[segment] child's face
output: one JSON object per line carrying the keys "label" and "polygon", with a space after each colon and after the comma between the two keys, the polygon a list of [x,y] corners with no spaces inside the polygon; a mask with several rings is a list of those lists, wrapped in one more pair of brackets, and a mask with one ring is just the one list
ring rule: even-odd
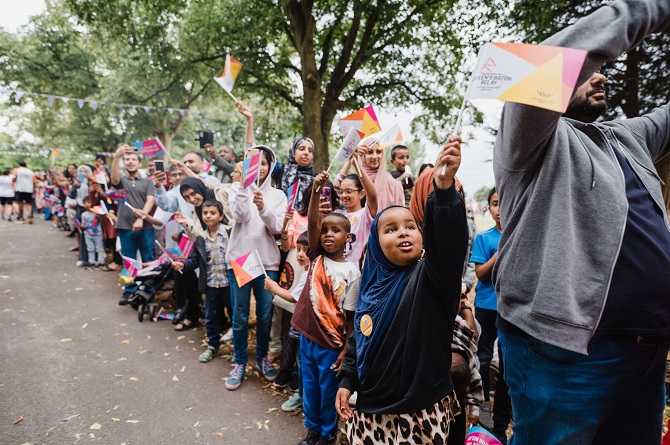
{"label": "child's face", "polygon": [[327,215],[323,220],[321,226],[320,243],[323,248],[328,254],[335,255],[344,252],[346,244],[352,238],[346,230],[345,222],[341,218],[329,215]]}
{"label": "child's face", "polygon": [[491,214],[492,217],[497,224],[500,224],[500,212],[498,194],[494,193],[491,197],[489,204],[489,210]]}
{"label": "child's face", "polygon": [[223,219],[223,214],[219,213],[218,208],[214,206],[203,206],[202,211],[202,216],[205,223],[208,228],[214,229],[218,229],[219,226]]}
{"label": "child's face", "polygon": [[395,167],[398,171],[404,172],[405,166],[409,164],[410,160],[410,155],[409,150],[405,149],[399,149],[395,151],[395,157],[390,161]]}
{"label": "child's face", "polygon": [[308,140],[304,140],[296,147],[294,155],[296,161],[299,166],[306,167],[311,163],[313,156],[313,149],[312,145]]}
{"label": "child's face", "polygon": [[[344,179],[341,183],[340,187],[339,192],[340,199],[342,203],[347,209],[351,208],[355,208],[359,206],[362,199],[365,195],[365,191],[360,189],[354,181],[350,179]],[[347,192],[351,191],[351,193]]]}
{"label": "child's face", "polygon": [[405,208],[397,207],[385,211],[378,220],[378,234],[382,250],[386,258],[395,265],[402,267],[408,266],[419,260],[421,256],[422,246],[422,235],[411,212]]}
{"label": "child's face", "polygon": [[91,206],[91,201],[88,199],[83,201],[84,207],[86,210],[90,210]]}
{"label": "child's face", "polygon": [[297,244],[296,259],[297,257],[298,264],[302,267],[307,268],[309,265],[309,259],[307,254],[308,246],[300,244]]}

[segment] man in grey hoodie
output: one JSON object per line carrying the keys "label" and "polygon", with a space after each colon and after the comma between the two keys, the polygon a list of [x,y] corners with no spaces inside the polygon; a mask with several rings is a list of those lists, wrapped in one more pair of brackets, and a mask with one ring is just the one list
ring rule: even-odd
{"label": "man in grey hoodie", "polygon": [[649,34],[663,30],[670,22],[670,0],[619,0],[598,10],[546,40],[543,44],[583,49],[589,52],[567,111],[564,115],[520,104],[506,103],[494,152],[494,169],[499,192],[503,231],[493,276],[498,299],[498,325],[515,420],[512,444],[627,444],[656,445],[660,443],[663,417],[665,365],[670,336],[670,229],[660,185],[653,163],[670,153],[670,105],[665,105],[644,116],[611,122],[593,123],[606,109],[605,77],[597,71],[602,64],[637,46]]}

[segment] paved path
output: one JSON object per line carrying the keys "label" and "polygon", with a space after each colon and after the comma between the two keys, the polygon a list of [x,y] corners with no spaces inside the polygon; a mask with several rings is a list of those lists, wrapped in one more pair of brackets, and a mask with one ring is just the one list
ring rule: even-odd
{"label": "paved path", "polygon": [[202,350],[203,329],[177,333],[167,321],[139,323],[134,309],[116,305],[120,293],[115,274],[75,268],[75,254],[66,251],[73,244],[47,222],[37,219],[34,225],[0,222],[0,441],[3,445],[96,443],[103,444],[297,444],[304,433],[302,415],[290,415],[278,409],[287,396],[273,394],[256,375],[249,375],[241,388],[234,392],[226,391],[223,379],[232,367],[228,360],[219,357],[209,364],[200,364],[196,358]]}

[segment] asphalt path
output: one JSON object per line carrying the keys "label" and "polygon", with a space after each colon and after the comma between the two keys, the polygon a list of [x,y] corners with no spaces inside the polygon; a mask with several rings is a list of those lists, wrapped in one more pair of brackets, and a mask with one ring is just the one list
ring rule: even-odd
{"label": "asphalt path", "polygon": [[249,373],[241,388],[233,392],[225,390],[223,379],[233,367],[228,357],[219,357],[207,364],[198,363],[197,357],[203,350],[203,328],[176,333],[168,321],[138,323],[136,310],[117,305],[121,293],[115,273],[75,268],[76,256],[66,250],[74,244],[48,222],[36,219],[34,225],[0,222],[0,445],[94,443],[103,444],[297,444],[304,434],[303,416],[281,412],[280,405],[289,396],[277,393],[253,373]]}

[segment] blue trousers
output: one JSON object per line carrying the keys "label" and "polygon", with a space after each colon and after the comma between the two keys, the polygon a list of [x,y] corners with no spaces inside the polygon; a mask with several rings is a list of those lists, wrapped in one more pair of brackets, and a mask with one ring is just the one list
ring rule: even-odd
{"label": "blue trousers", "polygon": [[657,345],[639,345],[633,340],[593,340],[589,346],[588,356],[566,350],[529,337],[506,334],[500,330],[499,339],[505,365],[505,379],[509,387],[515,422],[509,445],[551,445],[555,444],[586,445],[659,445],[661,438],[665,393],[664,383],[668,342]]}
{"label": "blue trousers", "polygon": [[336,435],[338,417],[335,407],[335,400],[339,385],[336,376],[336,372],[330,367],[336,362],[339,352],[321,347],[301,334],[300,343],[300,365],[302,373],[303,393],[303,410],[305,417],[305,427],[309,430],[318,431],[323,437],[330,437]]}
{"label": "blue trousers", "polygon": [[230,286],[217,288],[207,286],[205,290],[205,323],[209,346],[218,350],[220,345],[220,339],[226,319],[224,309],[227,311],[229,316],[232,314],[230,292]]}
{"label": "blue trousers", "polygon": [[[142,262],[148,262],[154,259],[154,230],[146,230],[134,231],[126,229],[119,229],[117,235],[121,243],[121,254],[129,258],[134,259],[136,258],[138,249],[140,252]],[[138,286],[134,283],[124,286],[124,292],[131,293],[135,291]]]}
{"label": "blue trousers", "polygon": [[[249,317],[251,292],[253,287],[256,304],[257,331],[256,358],[263,358],[267,356],[272,321],[273,303],[273,294],[269,291],[264,289],[265,276],[261,276],[241,287],[238,287],[233,271],[229,270],[230,293],[233,310],[233,330],[234,360],[236,364],[246,364],[248,360],[248,321]],[[278,280],[279,271],[267,271],[268,277],[275,281]]]}

